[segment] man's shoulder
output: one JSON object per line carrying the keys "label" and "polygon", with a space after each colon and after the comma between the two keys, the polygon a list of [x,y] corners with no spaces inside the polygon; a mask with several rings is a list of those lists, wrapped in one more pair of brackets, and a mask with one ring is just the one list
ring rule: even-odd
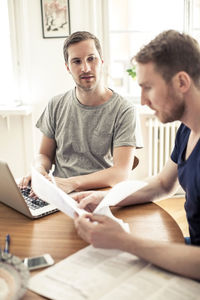
{"label": "man's shoulder", "polygon": [[135,108],[135,107],[132,101],[130,101],[127,97],[117,93],[118,92],[112,91],[113,93],[113,97],[116,101],[117,99],[118,104],[123,106],[126,107],[130,107]]}
{"label": "man's shoulder", "polygon": [[70,90],[66,92],[61,94],[56,95],[50,99],[50,101],[48,103],[48,111],[52,113],[51,114],[59,113],[60,115],[61,111],[63,111],[67,109],[67,107],[73,102],[69,99],[72,99],[73,95],[73,90]]}
{"label": "man's shoulder", "polygon": [[53,97],[51,99],[48,104],[49,108],[51,107],[55,109],[59,109],[59,107],[65,107],[69,105],[70,104],[73,97],[73,90],[74,89],[70,90],[64,93],[56,95]]}
{"label": "man's shoulder", "polygon": [[52,102],[55,104],[55,103],[59,103],[67,100],[71,98],[73,93],[73,89],[72,89],[68,91],[67,92],[56,95],[49,101]]}
{"label": "man's shoulder", "polygon": [[134,118],[138,112],[137,108],[133,102],[134,101],[132,101],[124,96],[121,95],[115,92],[113,94],[115,98],[116,108],[118,110],[119,114],[123,115],[125,113],[129,115],[129,116]]}
{"label": "man's shoulder", "polygon": [[177,134],[177,135],[182,136],[182,135],[185,136],[185,134],[189,133],[191,131],[190,128],[189,128],[185,125],[182,123],[181,123],[178,129]]}
{"label": "man's shoulder", "polygon": [[183,141],[187,141],[191,130],[187,126],[182,123],[181,123],[177,131],[176,136],[176,144],[178,144],[183,145]]}

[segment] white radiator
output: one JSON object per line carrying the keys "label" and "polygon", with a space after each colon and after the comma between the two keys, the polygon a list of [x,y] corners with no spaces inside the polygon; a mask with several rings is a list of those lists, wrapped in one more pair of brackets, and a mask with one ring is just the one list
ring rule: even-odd
{"label": "white radiator", "polygon": [[174,146],[175,140],[175,136],[178,128],[181,122],[177,121],[172,123],[163,124],[155,117],[151,117],[147,119],[148,136],[149,144],[148,142],[149,147],[148,160],[148,174],[149,176],[153,176],[159,173],[169,158]]}

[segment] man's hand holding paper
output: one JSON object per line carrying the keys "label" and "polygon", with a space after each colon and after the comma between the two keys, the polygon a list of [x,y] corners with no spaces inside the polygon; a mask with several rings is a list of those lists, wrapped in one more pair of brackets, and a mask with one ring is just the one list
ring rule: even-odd
{"label": "man's hand holding paper", "polygon": [[111,218],[107,216],[92,214],[88,214],[80,217],[75,217],[75,226],[80,237],[97,248],[118,249],[120,244],[126,241],[128,234],[123,226]]}
{"label": "man's hand holding paper", "polygon": [[134,192],[143,187],[148,183],[140,181],[124,181],[114,186],[110,191],[106,192],[104,191],[84,192],[77,194],[74,198],[80,202],[79,207],[92,209],[93,215],[90,214],[75,218],[75,224],[77,231],[81,238],[90,243],[95,247],[112,249],[119,248],[119,244],[124,242],[127,238],[127,234],[129,231],[129,225],[125,223],[121,220],[113,216],[110,210],[109,206],[115,206],[125,198]]}
{"label": "man's hand holding paper", "polygon": [[84,209],[89,212],[93,212],[96,208],[100,202],[101,202],[108,192],[109,191],[82,191],[84,192],[80,192],[72,196],[74,200],[75,200],[79,203],[78,206],[79,208]]}
{"label": "man's hand holding paper", "polygon": [[132,181],[128,180],[130,181],[124,181],[117,184],[111,189],[108,191],[86,191],[73,195],[73,199],[80,203],[79,204],[78,207],[87,210],[87,211],[96,213],[97,206],[98,208],[98,212],[102,207],[114,206],[118,205],[120,202],[128,196],[145,186],[147,183],[143,181]]}

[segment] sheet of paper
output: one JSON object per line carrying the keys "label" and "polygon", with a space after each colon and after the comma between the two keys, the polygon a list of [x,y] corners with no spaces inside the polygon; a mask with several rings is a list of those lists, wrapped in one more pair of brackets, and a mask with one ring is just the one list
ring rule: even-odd
{"label": "sheet of paper", "polygon": [[77,202],[54,184],[48,180],[33,168],[32,169],[32,188],[36,195],[43,200],[48,202],[49,203],[54,205],[60,210],[72,218],[74,218],[74,213],[76,212],[80,215],[87,213],[84,209],[79,209],[78,206]]}
{"label": "sheet of paper", "polygon": [[31,278],[28,285],[29,289],[50,299],[59,300],[67,299],[68,300],[87,300],[111,300],[116,299],[121,300],[144,299],[157,300],[164,299],[162,300],[174,299],[178,300],[193,299],[198,299],[200,292],[200,283],[195,281],[178,276],[149,264],[133,255],[123,252],[115,250],[96,249],[91,246],[89,246],[72,255],[55,265],[39,273]]}
{"label": "sheet of paper", "polygon": [[128,180],[127,181],[123,181],[115,185],[107,194],[104,198],[99,204],[96,208],[94,212],[95,213],[99,212],[101,208],[109,206],[114,206],[116,205],[125,198],[131,194],[135,192],[143,187],[147,185],[147,183],[143,181],[139,181],[133,180],[134,181]]}
{"label": "sheet of paper", "polygon": [[[74,218],[74,214],[75,212],[79,214],[80,215],[85,214],[88,212],[83,209],[78,208],[78,204],[75,200],[42,175],[34,168],[32,168],[32,188],[36,195],[40,198],[48,202],[49,203],[54,205],[60,210],[69,216],[69,217]],[[107,207],[103,206],[105,207],[99,209],[99,214],[102,214],[112,218],[120,224],[124,229],[124,230],[129,231],[129,225],[125,223],[120,219],[114,217],[109,207],[109,203],[107,203]]]}
{"label": "sheet of paper", "polygon": [[130,228],[128,223],[126,223],[122,220],[118,218],[115,217],[112,213],[109,207],[107,206],[105,206],[101,208],[94,213],[101,215],[104,215],[112,219],[120,224],[126,232],[130,232]]}

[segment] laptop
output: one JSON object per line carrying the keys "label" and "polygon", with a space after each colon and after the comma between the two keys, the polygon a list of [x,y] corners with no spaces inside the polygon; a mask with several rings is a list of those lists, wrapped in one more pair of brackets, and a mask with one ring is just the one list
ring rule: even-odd
{"label": "laptop", "polygon": [[32,219],[39,218],[55,212],[59,210],[55,206],[48,203],[38,198],[29,197],[29,193],[31,189],[29,186],[27,189],[20,190],[20,189],[17,185],[15,180],[6,162],[0,160],[0,201],[6,205],[14,209],[28,217]]}

